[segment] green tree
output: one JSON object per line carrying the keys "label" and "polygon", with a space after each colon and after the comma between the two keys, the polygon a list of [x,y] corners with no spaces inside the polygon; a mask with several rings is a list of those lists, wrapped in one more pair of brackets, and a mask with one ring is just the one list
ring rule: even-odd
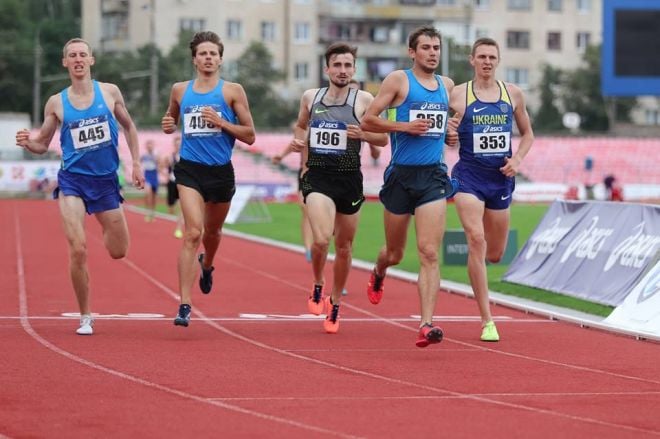
{"label": "green tree", "polygon": [[562,120],[562,116],[555,103],[557,95],[556,91],[561,84],[562,76],[561,70],[546,64],[543,67],[543,75],[539,85],[540,93],[540,106],[534,118],[534,130],[540,132],[548,132],[559,131],[563,129]]}
{"label": "green tree", "polygon": [[[0,97],[0,111],[23,112],[32,113],[35,58],[37,47],[41,48],[40,62],[42,78],[64,73],[61,63],[63,45],[71,38],[80,36],[80,0],[1,0],[0,5]],[[51,81],[43,82],[40,102],[41,108],[49,96],[65,86],[68,82],[64,79],[60,81]]]}
{"label": "green tree", "polygon": [[610,127],[607,112],[607,107],[614,106],[616,114],[616,121],[628,121],[630,117],[630,111],[636,103],[636,99],[630,98],[606,99],[601,93],[601,51],[600,46],[589,46],[584,55],[584,66],[566,74],[564,84],[563,102],[565,110],[577,112],[582,118],[581,129],[585,131],[607,131]]}
{"label": "green tree", "polygon": [[232,79],[242,85],[246,92],[256,128],[267,128],[288,127],[297,115],[297,103],[285,101],[274,92],[272,86],[285,78],[285,74],[273,67],[273,58],[266,46],[259,42],[252,42],[241,55],[236,64],[236,73]]}

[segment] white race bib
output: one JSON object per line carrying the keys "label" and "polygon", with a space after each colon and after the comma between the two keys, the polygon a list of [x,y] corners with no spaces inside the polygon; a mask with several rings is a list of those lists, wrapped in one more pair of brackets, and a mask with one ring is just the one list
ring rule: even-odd
{"label": "white race bib", "polygon": [[447,108],[446,104],[438,103],[432,103],[425,102],[421,103],[411,103],[409,113],[409,123],[417,119],[426,119],[431,122],[430,129],[423,135],[434,137],[441,137],[445,132],[447,120]]}
{"label": "white race bib", "polygon": [[92,149],[97,149],[103,147],[112,145],[112,141],[110,133],[110,127],[106,115],[74,121],[70,125],[70,132],[74,149],[77,151]]}
{"label": "white race bib", "polygon": [[310,141],[309,146],[315,153],[324,154],[341,154],[345,152],[347,148],[347,124],[337,121],[331,121],[313,120],[310,124]]}
{"label": "white race bib", "polygon": [[[193,106],[185,108],[183,114],[184,132],[186,136],[191,136],[193,137],[218,135],[222,133],[222,129],[212,124],[205,121],[202,116],[201,109],[207,106],[203,105],[200,105],[198,106]],[[214,108],[219,117],[222,118],[221,112],[213,105],[207,105],[210,107]]]}
{"label": "white race bib", "polygon": [[510,141],[510,132],[491,132],[473,133],[473,152],[475,155],[490,154],[500,154],[507,153],[511,150]]}

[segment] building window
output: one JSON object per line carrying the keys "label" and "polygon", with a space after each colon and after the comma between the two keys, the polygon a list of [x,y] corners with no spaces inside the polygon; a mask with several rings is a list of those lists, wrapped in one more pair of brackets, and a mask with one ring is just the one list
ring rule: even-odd
{"label": "building window", "polygon": [[305,43],[311,41],[310,28],[310,24],[306,22],[296,22],[294,25],[294,41],[298,43]]}
{"label": "building window", "polygon": [[529,83],[528,76],[528,69],[520,68],[506,68],[506,81],[513,83],[517,85],[522,88],[528,88]]}
{"label": "building window", "polygon": [[206,27],[206,23],[204,19],[195,19],[181,18],[179,21],[179,31],[185,31],[198,32],[203,31]]}
{"label": "building window", "polygon": [[531,10],[531,0],[508,0],[508,9],[511,10]]}
{"label": "building window", "polygon": [[562,9],[562,0],[548,0],[548,11],[560,12]]}
{"label": "building window", "polygon": [[578,32],[576,35],[576,46],[579,51],[585,51],[588,46],[589,46],[590,42],[590,33],[588,32]]}
{"label": "building window", "polygon": [[530,32],[526,31],[507,31],[507,47],[514,49],[530,49]]}
{"label": "building window", "polygon": [[378,26],[371,29],[371,41],[379,43],[387,43],[389,40],[389,36],[390,28]]}
{"label": "building window", "polygon": [[274,22],[270,21],[261,21],[261,40],[271,42],[275,41],[276,33],[276,27]]}
{"label": "building window", "polygon": [[557,51],[561,50],[561,33],[559,32],[548,32],[547,37],[547,49],[550,51]]}
{"label": "building window", "polygon": [[659,110],[651,109],[646,109],[645,112],[645,119],[646,125],[656,125],[660,124],[660,115],[658,111]]}
{"label": "building window", "polygon": [[474,0],[474,5],[475,9],[481,10],[485,10],[489,9],[490,5],[490,0]]}
{"label": "building window", "polygon": [[228,40],[236,41],[241,40],[242,36],[242,23],[238,20],[231,19],[227,20],[227,24],[226,35]]}
{"label": "building window", "polygon": [[452,6],[456,4],[456,0],[437,0],[437,4],[440,6]]}
{"label": "building window", "polygon": [[295,80],[299,81],[303,81],[308,79],[309,77],[309,67],[308,63],[302,62],[300,63],[296,63],[294,69],[294,74]]}
{"label": "building window", "polygon": [[489,37],[489,34],[488,29],[482,28],[476,28],[475,33],[475,39],[484,38]]}
{"label": "building window", "polygon": [[591,10],[591,0],[577,0],[577,8],[578,12],[583,13],[589,13]]}

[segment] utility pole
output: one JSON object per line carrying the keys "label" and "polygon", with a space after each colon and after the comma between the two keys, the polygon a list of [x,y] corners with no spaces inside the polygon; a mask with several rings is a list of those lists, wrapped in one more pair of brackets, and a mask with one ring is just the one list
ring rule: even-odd
{"label": "utility pole", "polygon": [[150,39],[152,47],[151,49],[150,66],[150,115],[155,116],[158,112],[158,94],[159,89],[158,78],[159,65],[158,64],[158,56],[156,44],[155,5],[155,0],[150,0]]}
{"label": "utility pole", "polygon": [[40,26],[38,26],[35,36],[34,45],[34,57],[33,80],[33,92],[32,115],[32,119],[33,127],[38,127],[41,123],[40,111],[41,103],[41,69],[42,49],[40,45]]}

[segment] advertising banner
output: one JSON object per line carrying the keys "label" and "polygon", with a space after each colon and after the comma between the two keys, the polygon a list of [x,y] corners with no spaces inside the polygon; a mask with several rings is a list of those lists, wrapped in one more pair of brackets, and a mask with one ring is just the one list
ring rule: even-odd
{"label": "advertising banner", "polygon": [[503,279],[509,282],[545,289],[608,305],[618,306],[632,290],[641,277],[647,265],[651,263],[660,247],[660,206],[625,203],[599,202],[575,202],[558,200],[554,202],[534,232],[513,261]]}
{"label": "advertising banner", "polygon": [[654,335],[660,337],[660,262],[657,262],[634,288],[632,292],[626,297],[622,304],[617,307],[603,322],[617,327]]}
{"label": "advertising banner", "polygon": [[4,161],[0,162],[0,191],[14,191],[18,192],[29,191],[33,191],[40,186],[47,182],[57,182],[57,174],[60,168],[60,161],[54,161],[36,160],[34,161]]}

